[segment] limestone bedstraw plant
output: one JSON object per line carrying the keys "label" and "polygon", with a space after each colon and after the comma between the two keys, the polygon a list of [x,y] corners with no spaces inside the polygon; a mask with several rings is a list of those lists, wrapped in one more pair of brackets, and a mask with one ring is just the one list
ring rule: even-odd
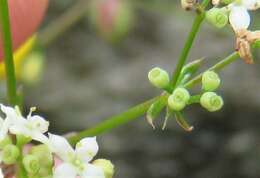
{"label": "limestone bedstraw plant", "polygon": [[[0,120],[0,162],[4,165],[0,170],[0,178],[9,176],[10,171],[6,172],[6,166],[11,172],[11,176],[15,175],[16,178],[75,178],[79,176],[82,178],[112,178],[114,173],[114,165],[108,160],[102,159],[92,160],[98,151],[98,145],[96,141],[96,135],[106,132],[146,114],[147,121],[155,128],[154,121],[165,108],[166,112],[165,121],[162,129],[166,129],[168,118],[174,116],[178,124],[186,131],[191,131],[195,128],[188,123],[184,115],[186,108],[196,104],[201,105],[206,111],[213,112],[219,111],[224,106],[224,99],[216,92],[222,83],[219,75],[220,70],[240,58],[244,59],[246,63],[252,64],[253,60],[252,49],[260,47],[260,31],[251,31],[249,27],[251,19],[249,14],[251,10],[258,10],[260,6],[259,0],[186,0],[179,1],[183,9],[193,11],[195,17],[189,34],[181,52],[174,71],[171,76],[167,71],[158,67],[153,68],[148,74],[148,78],[152,85],[162,91],[160,95],[136,106],[118,115],[114,116],[91,128],[80,132],[69,137],[67,141],[64,137],[48,133],[49,122],[39,115],[33,115],[35,108],[31,109],[27,117],[23,116],[18,105],[21,105],[20,96],[17,91],[12,46],[12,40],[8,8],[8,0],[0,0],[0,17],[5,67],[9,106],[1,105],[1,110],[6,117]],[[202,66],[203,59],[195,60],[187,64],[187,60],[195,38],[201,26],[205,19],[211,24],[221,30],[221,28],[231,27],[234,32],[235,40],[235,51],[205,71],[195,76]],[[191,88],[197,84],[201,84],[201,88],[195,95]],[[119,0],[114,1],[108,0],[110,2],[119,2]]]}
{"label": "limestone bedstraw plant", "polygon": [[[15,109],[7,106],[1,105],[1,111],[6,115],[5,119],[1,118],[0,131],[1,136],[0,143],[0,147],[1,155],[0,159],[3,164],[12,166],[16,165],[16,169],[14,169],[17,177],[40,178],[46,177],[61,178],[74,178],[79,175],[83,178],[112,178],[114,170],[113,164],[110,161],[103,159],[96,160],[92,162],[93,157],[98,153],[98,145],[96,141],[96,137],[85,138],[76,144],[76,148],[75,151],[65,138],[61,136],[50,134],[50,132],[48,137],[45,133],[48,132],[49,122],[40,116],[31,114],[36,109],[32,107],[31,111],[25,119],[17,107]],[[38,141],[39,145],[35,146],[30,146],[25,154],[24,150],[32,140]],[[3,177],[4,170],[0,169],[0,177]],[[58,159],[63,162],[57,164],[57,158]]]}

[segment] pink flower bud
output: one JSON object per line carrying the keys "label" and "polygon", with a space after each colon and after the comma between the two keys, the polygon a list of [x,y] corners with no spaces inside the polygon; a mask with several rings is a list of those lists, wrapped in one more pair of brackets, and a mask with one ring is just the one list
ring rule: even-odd
{"label": "pink flower bud", "polygon": [[97,0],[93,2],[93,3],[90,16],[91,16],[92,23],[94,24],[98,32],[107,40],[111,42],[116,42],[124,37],[128,32],[132,25],[133,15],[132,10],[128,3],[124,0]]}
{"label": "pink flower bud", "polygon": [[[15,50],[29,38],[37,29],[41,22],[48,5],[48,0],[8,0],[9,6],[9,12],[10,18],[11,28],[13,43],[13,50]],[[3,58],[3,45],[2,38],[0,35],[0,62]]]}

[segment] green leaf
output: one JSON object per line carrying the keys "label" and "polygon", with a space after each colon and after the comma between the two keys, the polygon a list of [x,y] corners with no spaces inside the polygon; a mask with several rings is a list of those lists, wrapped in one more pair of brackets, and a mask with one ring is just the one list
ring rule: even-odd
{"label": "green leaf", "polygon": [[187,82],[198,70],[201,66],[204,60],[204,58],[202,58],[197,60],[196,60],[184,66],[182,70],[179,78],[177,82],[177,85],[181,85]]}
{"label": "green leaf", "polygon": [[157,100],[152,104],[151,105],[147,111],[146,115],[146,119],[149,124],[153,127],[154,130],[155,128],[155,126],[153,122],[158,116],[165,107],[167,103],[167,99],[165,98],[166,99]]}
{"label": "green leaf", "polygon": [[177,123],[182,127],[185,131],[190,132],[194,129],[194,127],[189,125],[182,114],[179,112],[175,112],[175,115]]}

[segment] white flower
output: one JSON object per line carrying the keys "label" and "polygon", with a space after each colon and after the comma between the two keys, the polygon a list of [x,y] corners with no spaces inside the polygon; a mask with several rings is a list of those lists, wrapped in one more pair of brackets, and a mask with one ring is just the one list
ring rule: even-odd
{"label": "white flower", "polygon": [[48,131],[49,123],[44,119],[40,116],[36,115],[33,116],[31,115],[35,108],[31,108],[31,110],[28,116],[27,115],[27,119],[22,116],[18,109],[16,109],[2,105],[1,106],[1,110],[5,113],[6,117],[4,121],[3,122],[1,119],[2,127],[0,123],[1,130],[0,133],[0,138],[5,137],[9,130],[10,133],[18,135],[22,135],[24,136],[40,142],[45,143],[48,141],[48,138],[43,134]]}
{"label": "white flower", "polygon": [[228,5],[227,7],[230,11],[229,20],[231,25],[235,31],[247,29],[249,27],[250,23],[250,15],[248,11],[251,10],[255,10],[259,8],[260,8],[260,0],[239,0],[241,1],[236,1]]}
{"label": "white flower", "polygon": [[0,178],[4,178],[4,176],[1,168],[0,170]]}
{"label": "white flower", "polygon": [[15,123],[16,123],[17,119],[18,119],[22,118],[18,111],[10,107],[6,106],[5,106],[1,104],[0,106],[2,111],[6,116],[5,119],[2,119],[0,116],[0,140],[4,139],[6,137],[9,130],[11,126]]}
{"label": "white flower", "polygon": [[77,178],[75,177],[79,176],[82,178],[105,178],[103,170],[101,168],[89,163],[94,157],[97,153],[99,148],[97,143],[96,141],[96,137],[86,138],[82,139],[81,141],[77,143],[75,151],[65,138],[57,135],[49,134],[49,144],[50,150],[58,156],[64,162],[56,168],[55,167],[53,178]]}

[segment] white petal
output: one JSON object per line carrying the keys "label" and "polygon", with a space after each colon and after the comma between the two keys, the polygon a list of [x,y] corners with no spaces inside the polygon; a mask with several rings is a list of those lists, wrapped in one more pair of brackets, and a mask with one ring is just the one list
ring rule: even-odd
{"label": "white petal", "polygon": [[88,162],[92,160],[93,158],[97,153],[99,148],[96,140],[96,137],[88,137],[90,138],[85,138],[81,140],[81,141],[77,143],[76,148],[76,153],[78,157],[86,162]]}
{"label": "white petal", "polygon": [[13,121],[21,117],[21,115],[19,115],[15,109],[11,107],[7,106],[5,106],[1,104],[1,106],[0,104],[2,112],[6,115],[6,117],[12,120]]}
{"label": "white petal", "polygon": [[0,170],[0,178],[4,178],[4,177],[1,167]]}
{"label": "white petal", "polygon": [[28,136],[30,136],[30,132],[27,127],[26,127],[28,123],[26,119],[22,118],[18,119],[14,122],[12,124],[9,129],[9,131],[13,134],[17,134],[15,135],[20,134],[26,136],[30,137]]}
{"label": "white petal", "polygon": [[32,116],[27,118],[29,119],[27,119],[30,125],[32,125],[33,128],[41,132],[42,133],[44,133],[48,131],[49,126],[49,122],[45,120],[45,119],[40,116],[36,115]]}
{"label": "white petal", "polygon": [[0,131],[0,140],[4,139],[7,135],[8,131],[9,130],[12,123],[10,119],[8,118],[6,119],[5,119],[1,126]]}
{"label": "white petal", "polygon": [[249,27],[250,23],[250,16],[246,8],[242,6],[233,6],[230,13],[229,20],[231,25],[235,31],[242,29],[247,29]]}
{"label": "white petal", "polygon": [[49,144],[48,142],[49,149],[63,160],[66,161],[70,161],[75,154],[74,150],[73,149],[66,139],[64,137],[52,134],[49,133]]}
{"label": "white petal", "polygon": [[82,178],[105,178],[105,176],[103,170],[100,168],[91,164],[85,164],[84,170],[81,175]]}
{"label": "white petal", "polygon": [[243,6],[247,8],[248,10],[252,10],[256,9],[257,1],[258,0],[242,0],[241,2]]}
{"label": "white petal", "polygon": [[72,165],[67,163],[64,163],[55,168],[53,176],[53,178],[76,178],[77,175],[77,171],[75,169]]}
{"label": "white petal", "polygon": [[32,131],[30,135],[31,138],[36,141],[40,142],[44,144],[48,144],[49,140],[47,136],[46,136],[40,132],[36,131]]}

